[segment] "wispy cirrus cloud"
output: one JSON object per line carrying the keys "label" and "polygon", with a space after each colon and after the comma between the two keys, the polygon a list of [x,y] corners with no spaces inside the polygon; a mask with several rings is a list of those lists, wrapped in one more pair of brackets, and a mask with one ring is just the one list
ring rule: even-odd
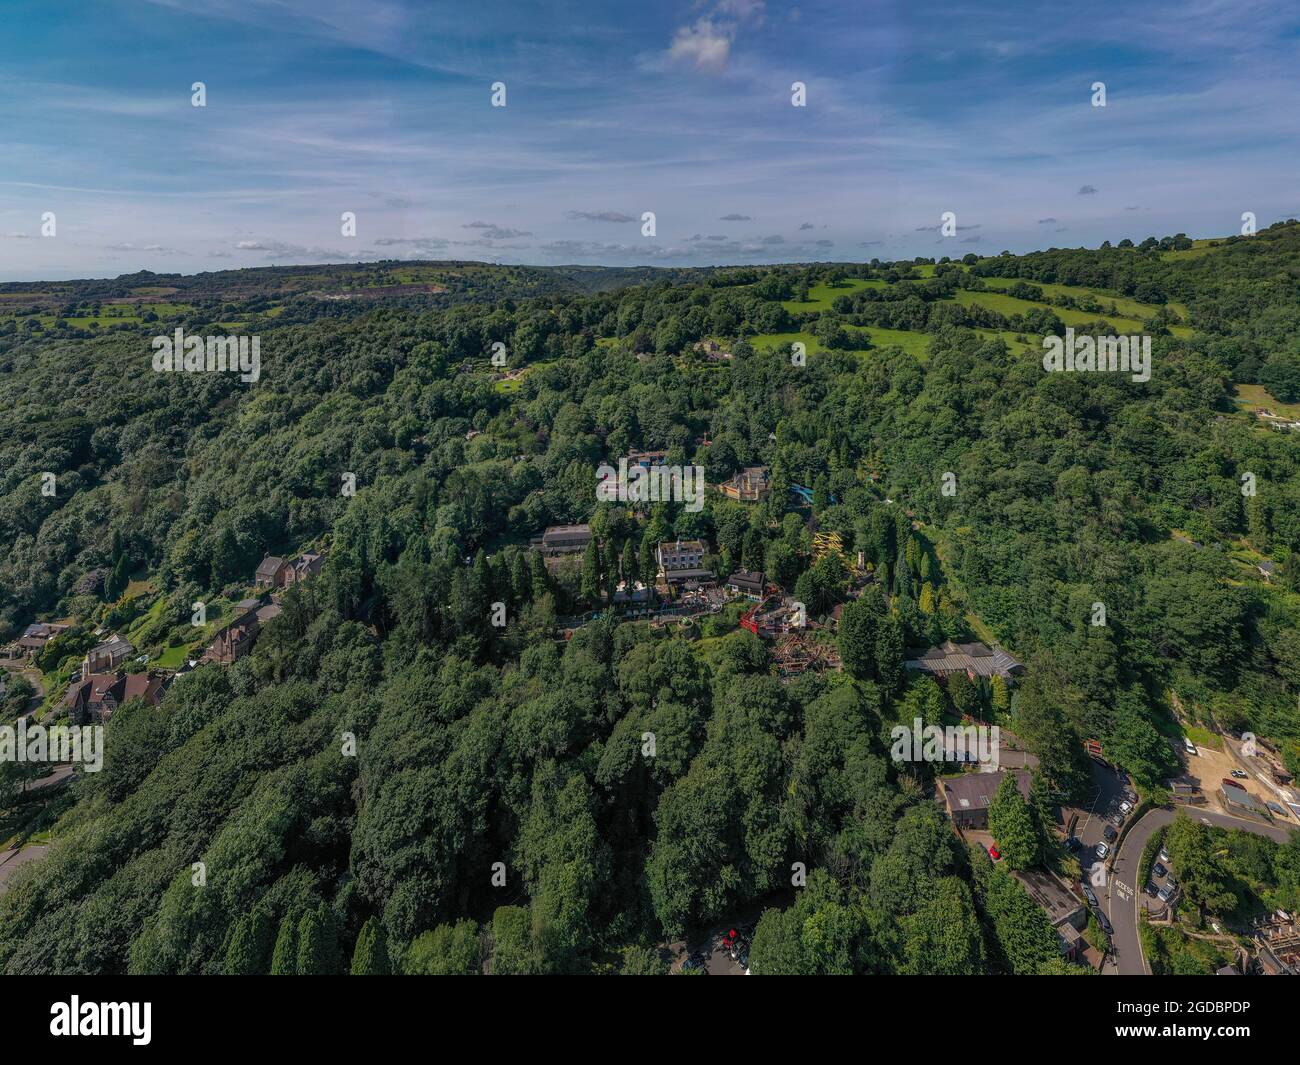
{"label": "wispy cirrus cloud", "polygon": [[[978,218],[987,242],[1020,251],[1039,246],[1062,218],[1080,244],[1182,231],[1201,236],[1234,232],[1247,208],[1265,224],[1294,210],[1293,145],[1300,136],[1300,83],[1292,76],[1300,12],[1279,0],[1154,0],[1137,11],[1117,0],[1099,0],[1087,10],[1046,10],[1022,0],[983,10],[929,0],[873,8],[871,20],[847,19],[831,0],[800,0],[798,11],[748,0],[699,0],[674,6],[551,0],[543,11],[514,0],[480,9],[380,0],[366,20],[342,0],[154,0],[144,8],[84,4],[73,36],[49,4],[12,0],[0,46],[0,110],[6,121],[5,173],[0,177],[0,233],[39,236],[44,213],[58,214],[57,239],[0,238],[0,277],[85,276],[143,268],[199,270],[228,255],[235,264],[385,257],[474,257],[545,263],[580,254],[611,263],[780,261],[854,254],[934,255],[934,226],[900,227],[901,219]],[[634,225],[645,210],[657,213],[660,237],[636,239]],[[509,107],[491,108],[489,86],[499,79],[509,84]],[[1089,86],[1105,79],[1111,106],[1091,108]],[[191,81],[207,81],[208,107],[190,106]],[[791,107],[790,84],[807,83],[808,107]],[[340,236],[342,212],[356,214],[358,238]],[[1079,194],[1081,159],[1095,193]],[[1012,55],[1005,44],[1025,39],[1034,47]],[[941,48],[929,30],[943,19]]]}

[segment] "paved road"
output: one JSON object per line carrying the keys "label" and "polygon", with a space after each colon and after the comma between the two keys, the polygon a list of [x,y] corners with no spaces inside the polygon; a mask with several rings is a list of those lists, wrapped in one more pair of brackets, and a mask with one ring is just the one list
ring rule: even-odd
{"label": "paved road", "polygon": [[[1178,811],[1158,809],[1148,813],[1128,832],[1110,873],[1108,888],[1108,914],[1113,928],[1112,943],[1120,975],[1147,975],[1149,969],[1140,947],[1138,936],[1138,908],[1147,897],[1142,892],[1143,884],[1137,882],[1138,867],[1145,844],[1157,829],[1172,822]],[[1269,836],[1279,842],[1285,842],[1289,833],[1285,829],[1217,813],[1206,808],[1188,807],[1185,811],[1189,816],[1222,828],[1237,828]]]}
{"label": "paved road", "polygon": [[13,849],[0,852],[0,895],[7,889],[9,879],[14,872],[29,862],[38,860],[44,857],[49,848],[45,845],[31,845],[20,850]]}
{"label": "paved road", "polygon": [[[1080,815],[1073,834],[1088,848],[1093,848],[1103,840],[1103,830],[1110,821],[1110,814],[1118,812],[1119,803],[1126,798],[1136,803],[1136,794],[1132,792],[1127,777],[1123,772],[1090,759],[1094,789],[1087,801],[1072,809]],[[1089,861],[1092,855],[1084,855]]]}

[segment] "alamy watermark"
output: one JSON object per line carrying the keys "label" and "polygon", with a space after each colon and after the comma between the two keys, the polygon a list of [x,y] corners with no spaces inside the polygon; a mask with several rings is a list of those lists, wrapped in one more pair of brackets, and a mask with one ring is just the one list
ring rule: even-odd
{"label": "alamy watermark", "polygon": [[687,512],[696,513],[703,509],[705,484],[703,467],[697,466],[647,466],[633,463],[630,468],[626,458],[620,458],[618,468],[602,463],[596,470],[597,483],[596,496],[598,502],[681,502]]}
{"label": "alamy watermark", "polygon": [[1052,335],[1043,338],[1044,353],[1042,364],[1045,371],[1054,372],[1132,372],[1132,381],[1141,383],[1150,380],[1151,354],[1151,339],[1149,335],[1133,336],[1083,336],[1076,338],[1073,327],[1066,327],[1064,338]]}
{"label": "alamy watermark", "polygon": [[996,770],[1000,764],[1000,727],[976,725],[954,726],[924,725],[920,717],[913,719],[912,727],[897,725],[891,728],[891,756],[895,762],[910,761],[976,763],[989,766]]}
{"label": "alamy watermark", "polygon": [[100,725],[69,726],[63,725],[29,725],[27,718],[21,718],[16,725],[0,726],[0,762],[37,763],[74,762],[81,763],[86,772],[97,772],[102,768],[104,727]]}
{"label": "alamy watermark", "polygon": [[182,327],[177,327],[173,336],[158,336],[153,339],[153,370],[160,372],[239,372],[243,383],[256,383],[260,377],[260,336],[185,336]]}

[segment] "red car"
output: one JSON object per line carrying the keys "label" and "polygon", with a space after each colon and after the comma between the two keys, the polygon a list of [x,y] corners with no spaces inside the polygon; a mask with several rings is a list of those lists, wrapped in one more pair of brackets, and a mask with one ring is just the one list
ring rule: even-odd
{"label": "red car", "polygon": [[1000,860],[1000,853],[996,845],[991,845],[988,849],[989,856],[992,860],[996,861]]}
{"label": "red car", "polygon": [[1229,778],[1222,778],[1222,782],[1225,787],[1233,787],[1244,791],[1246,790],[1244,786],[1236,780]]}

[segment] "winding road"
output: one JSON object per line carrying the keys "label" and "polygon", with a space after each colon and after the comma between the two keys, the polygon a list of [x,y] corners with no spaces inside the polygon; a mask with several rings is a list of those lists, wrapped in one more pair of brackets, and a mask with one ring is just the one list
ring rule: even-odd
{"label": "winding road", "polygon": [[[1138,910],[1143,898],[1143,884],[1138,882],[1138,866],[1147,841],[1158,828],[1172,823],[1179,810],[1155,809],[1146,814],[1127,833],[1110,873],[1108,896],[1108,915],[1113,927],[1112,944],[1119,975],[1146,975],[1150,972],[1138,938]],[[1289,833],[1286,829],[1222,814],[1204,808],[1188,807],[1183,809],[1188,816],[1218,827],[1241,829],[1270,837],[1279,842],[1285,842]]]}

